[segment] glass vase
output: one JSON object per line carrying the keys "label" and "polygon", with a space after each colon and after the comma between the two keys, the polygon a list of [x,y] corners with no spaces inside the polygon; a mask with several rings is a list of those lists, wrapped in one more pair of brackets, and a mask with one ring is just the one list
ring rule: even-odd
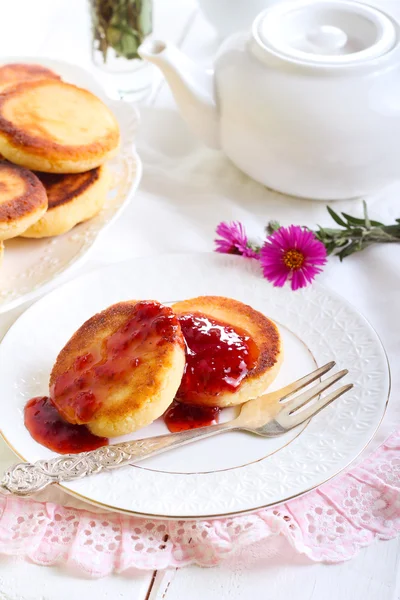
{"label": "glass vase", "polygon": [[94,64],[102,71],[120,98],[130,101],[136,101],[144,98],[150,94],[152,86],[152,65],[140,58],[137,51],[140,45],[152,31],[152,0],[89,0],[90,4],[92,24],[92,56]]}

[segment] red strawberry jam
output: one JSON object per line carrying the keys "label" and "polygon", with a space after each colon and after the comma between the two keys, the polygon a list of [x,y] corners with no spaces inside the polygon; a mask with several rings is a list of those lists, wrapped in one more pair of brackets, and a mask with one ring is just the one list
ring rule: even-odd
{"label": "red strawberry jam", "polygon": [[258,356],[258,348],[250,336],[243,330],[237,327],[233,327],[201,314],[186,314],[178,317],[186,343],[186,366],[182,381],[176,397],[181,403],[197,401],[200,405],[202,396],[217,396],[226,391],[232,392],[238,389],[243,381],[256,363]]}
{"label": "red strawberry jam", "polygon": [[[188,314],[178,317],[186,344],[186,363],[185,370],[181,384],[176,396],[177,401],[165,412],[164,421],[171,432],[180,431],[210,425],[218,422],[220,408],[201,404],[202,398],[206,396],[217,396],[226,391],[234,391],[238,389],[243,381],[256,363],[258,356],[258,348],[250,336],[245,331],[200,314]],[[195,401],[200,405],[194,405],[190,403]]]}
{"label": "red strawberry jam", "polygon": [[220,410],[218,407],[207,407],[184,404],[178,402],[174,402],[164,415],[164,420],[170,432],[175,432],[207,426],[217,423]]}
{"label": "red strawberry jam", "polygon": [[31,399],[26,405],[24,413],[25,425],[31,435],[37,442],[50,449],[60,454],[77,453],[93,450],[108,444],[108,439],[95,436],[83,425],[73,425],[63,420],[50,398],[45,396]]}

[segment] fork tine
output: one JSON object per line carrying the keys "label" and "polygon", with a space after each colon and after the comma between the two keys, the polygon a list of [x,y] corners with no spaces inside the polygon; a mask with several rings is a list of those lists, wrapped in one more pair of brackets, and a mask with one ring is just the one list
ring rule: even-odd
{"label": "fork tine", "polygon": [[332,361],[294,382],[279,390],[280,400],[278,401],[282,402],[286,400],[290,395],[302,389],[325,374],[335,366],[335,361]]}
{"label": "fork tine", "polygon": [[290,415],[301,408],[324,391],[346,375],[348,374],[348,370],[344,369],[332,375],[306,391],[292,399],[288,400],[285,404],[283,409],[288,410]]}
{"label": "fork tine", "polygon": [[335,390],[326,396],[319,399],[314,403],[311,404],[303,410],[289,415],[286,420],[284,427],[292,428],[300,424],[319,413],[323,409],[345,393],[354,387],[353,384],[348,384],[338,389]]}

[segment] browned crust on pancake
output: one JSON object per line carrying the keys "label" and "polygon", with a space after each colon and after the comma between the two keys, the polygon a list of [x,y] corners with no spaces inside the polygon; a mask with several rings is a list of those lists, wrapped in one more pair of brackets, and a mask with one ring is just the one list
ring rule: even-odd
{"label": "browned crust on pancake", "polygon": [[20,218],[43,206],[47,205],[47,198],[46,191],[42,183],[34,173],[23,167],[18,166],[0,159],[0,195],[6,184],[1,180],[6,178],[8,173],[16,175],[23,180],[25,189],[24,193],[18,197],[9,200],[0,204],[0,221],[8,221]]}
{"label": "browned crust on pancake", "polygon": [[[71,368],[76,357],[80,355],[100,336],[105,340],[132,317],[135,311],[135,306],[139,301],[134,300],[117,303],[96,314],[85,322],[73,335],[58,355],[50,376],[50,390],[55,383],[58,377]],[[148,402],[160,385],[160,375],[157,371],[157,365],[168,364],[170,356],[172,362],[172,351],[177,345],[183,350],[184,340],[179,326],[175,335],[171,340],[172,343],[159,346],[157,356],[158,364],[144,364],[143,376],[136,386],[134,393],[117,405],[102,406],[97,410],[93,419],[108,417],[114,421],[125,418],[127,414],[136,410]],[[162,306],[158,301],[150,301]]]}
{"label": "browned crust on pancake", "polygon": [[63,373],[69,369],[75,357],[75,354],[80,352],[93,341],[94,336],[100,332],[104,332],[104,336],[109,336],[133,315],[135,305],[138,301],[128,301],[115,304],[108,308],[94,315],[85,322],[73,335],[58,355],[50,376],[50,387],[54,384],[55,380]]}
{"label": "browned crust on pancake", "polygon": [[102,101],[89,91],[74,85],[60,81],[50,80],[39,80],[37,81],[28,81],[22,82],[0,94],[0,132],[8,138],[10,144],[15,147],[19,147],[37,156],[48,158],[50,154],[58,153],[61,159],[68,159],[77,160],[83,151],[87,155],[95,157],[111,150],[118,146],[120,136],[118,128],[107,133],[102,139],[85,145],[68,145],[60,144],[47,138],[46,135],[38,137],[28,133],[23,129],[19,128],[3,116],[3,108],[10,99],[22,94],[25,90],[48,85],[60,85],[75,89],[81,93],[97,100]]}
{"label": "browned crust on pancake", "polygon": [[[215,317],[220,321],[231,327],[239,326],[246,331],[256,344],[259,351],[259,355],[256,363],[253,369],[247,374],[246,381],[257,378],[271,368],[277,362],[281,349],[281,342],[279,333],[275,324],[269,319],[261,313],[250,306],[236,300],[224,297],[216,296],[204,296],[179,302],[173,305],[173,309],[176,314],[192,314],[215,315],[215,309],[219,309],[228,315],[232,313],[232,321],[230,322],[226,319]],[[241,317],[241,325],[237,321],[237,316]],[[196,307],[196,310],[192,310],[191,307]]]}
{"label": "browned crust on pancake", "polygon": [[36,174],[45,187],[48,199],[48,211],[72,201],[76,198],[80,196],[100,178],[100,167],[96,168],[82,173],[70,174],[61,174],[36,172]]}
{"label": "browned crust on pancake", "polygon": [[60,80],[60,76],[51,70],[41,65],[25,63],[12,63],[0,66],[0,90],[4,86],[15,85],[22,81],[47,79]]}

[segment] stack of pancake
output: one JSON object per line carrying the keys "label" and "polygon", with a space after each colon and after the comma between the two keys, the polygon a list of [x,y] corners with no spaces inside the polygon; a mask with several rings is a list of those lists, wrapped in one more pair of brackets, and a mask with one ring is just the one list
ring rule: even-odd
{"label": "stack of pancake", "polygon": [[17,236],[40,238],[58,235],[68,231],[77,224],[95,216],[102,209],[110,184],[110,179],[104,163],[117,153],[120,141],[119,126],[113,114],[101,100],[88,91],[65,82],[54,72],[40,65],[28,64],[11,64],[0,67],[0,254],[3,255],[3,241]]}

